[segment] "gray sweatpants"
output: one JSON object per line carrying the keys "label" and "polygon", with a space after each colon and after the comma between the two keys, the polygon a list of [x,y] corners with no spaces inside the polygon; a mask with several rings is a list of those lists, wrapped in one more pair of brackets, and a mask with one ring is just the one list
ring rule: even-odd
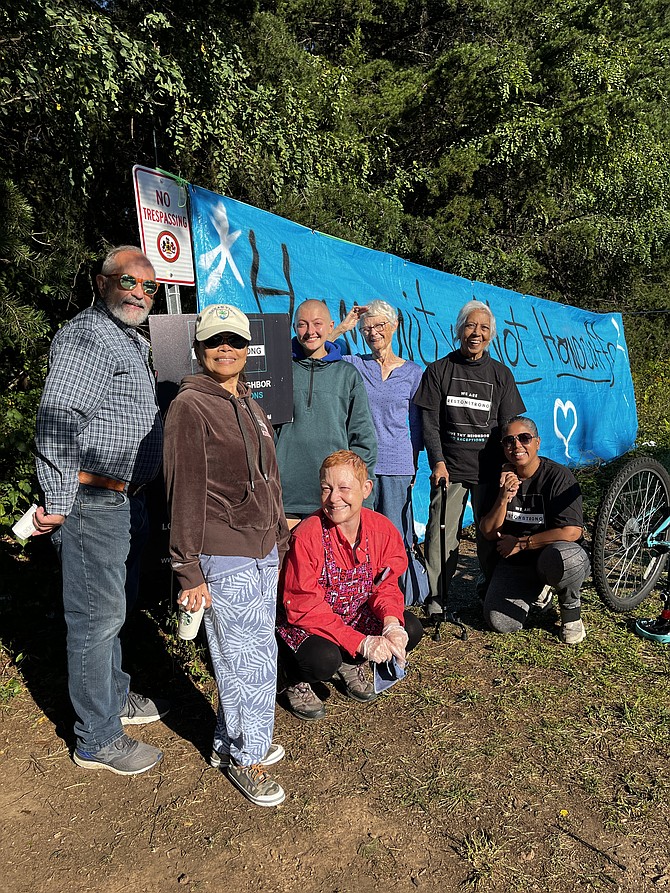
{"label": "gray sweatpants", "polygon": [[[427,604],[430,613],[436,613],[444,608],[452,578],[457,568],[462,521],[469,492],[471,500],[475,524],[477,553],[482,579],[481,584],[477,583],[481,599],[492,569],[491,556],[495,554],[495,544],[485,539],[479,529],[479,523],[482,513],[482,504],[485,498],[485,485],[452,482],[447,486],[446,499],[445,528],[441,539],[440,520],[442,493],[439,487],[431,486],[431,496],[428,521],[425,537],[424,550],[430,593]],[[444,551],[445,560],[442,564],[442,551]]]}
{"label": "gray sweatpants", "polygon": [[538,552],[537,560],[532,564],[525,565],[515,564],[501,558],[495,568],[484,602],[484,617],[493,630],[503,633],[516,632],[522,628],[527,618],[531,605],[538,597],[545,585],[549,585],[557,592],[562,623],[578,620],[581,612],[580,589],[590,570],[588,556],[582,547],[573,542],[559,542],[548,545]]}

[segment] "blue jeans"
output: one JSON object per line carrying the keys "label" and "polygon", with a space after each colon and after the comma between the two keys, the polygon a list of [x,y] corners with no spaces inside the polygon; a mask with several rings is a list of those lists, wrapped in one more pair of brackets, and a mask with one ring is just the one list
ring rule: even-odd
{"label": "blue jeans", "polygon": [[61,528],[52,536],[62,565],[64,611],[67,630],[68,681],[70,697],[77,718],[74,727],[78,749],[94,752],[110,744],[123,735],[120,714],[129,686],[129,676],[122,670],[119,634],[129,608],[134,604],[138,592],[140,555],[148,534],[148,520],[143,496],[129,498],[125,493],[80,484],[73,508]]}
{"label": "blue jeans", "polygon": [[405,597],[405,605],[422,604],[428,594],[428,583],[425,572],[414,556],[414,523],[412,503],[412,476],[398,475],[376,475],[374,489],[374,510],[391,520],[402,537],[408,557],[408,569],[399,579],[400,588]]}

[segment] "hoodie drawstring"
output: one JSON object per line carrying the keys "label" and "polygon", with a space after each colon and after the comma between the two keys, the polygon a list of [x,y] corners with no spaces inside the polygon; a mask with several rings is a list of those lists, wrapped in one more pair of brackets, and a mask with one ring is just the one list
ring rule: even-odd
{"label": "hoodie drawstring", "polygon": [[[255,489],[253,477],[254,465],[254,459],[253,454],[243,422],[240,413],[240,407],[237,399],[234,396],[231,401],[236,417],[244,445],[248,471],[248,477],[251,490],[254,491]],[[247,410],[249,409],[247,405]]]}
{"label": "hoodie drawstring", "polygon": [[267,482],[269,479],[267,470],[266,453],[266,439],[263,434],[256,416],[249,401],[249,397],[243,397],[243,401],[248,411],[257,434],[259,445],[259,466],[263,477]]}

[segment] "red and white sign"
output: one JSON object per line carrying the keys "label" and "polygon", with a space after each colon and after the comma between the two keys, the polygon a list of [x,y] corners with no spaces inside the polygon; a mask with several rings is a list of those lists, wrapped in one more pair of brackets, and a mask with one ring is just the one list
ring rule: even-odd
{"label": "red and white sign", "polygon": [[156,271],[156,279],[161,282],[177,285],[195,285],[186,188],[175,179],[159,171],[134,165],[133,176],[139,227],[143,250],[152,263]]}

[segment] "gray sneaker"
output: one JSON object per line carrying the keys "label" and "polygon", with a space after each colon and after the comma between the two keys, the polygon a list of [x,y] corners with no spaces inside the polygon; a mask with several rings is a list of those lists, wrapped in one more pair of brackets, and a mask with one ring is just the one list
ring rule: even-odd
{"label": "gray sneaker", "polygon": [[74,750],[73,759],[78,766],[88,769],[106,769],[116,774],[123,775],[137,775],[149,770],[163,758],[163,752],[157,748],[123,735],[109,745],[95,752],[87,752],[78,748]]}
{"label": "gray sneaker", "polygon": [[286,692],[291,712],[297,717],[306,720],[317,720],[325,717],[326,713],[325,705],[314,692],[309,684],[305,682],[301,682],[291,686],[287,686]]}
{"label": "gray sneaker", "polygon": [[586,632],[582,619],[578,620],[562,623],[561,630],[561,641],[565,644],[576,645],[582,642],[586,636]]}
{"label": "gray sneaker", "polygon": [[285,793],[282,787],[268,776],[261,764],[246,766],[238,765],[232,758],[226,770],[229,779],[254,805],[270,807],[280,805],[285,800]]}
{"label": "gray sneaker", "polygon": [[151,723],[159,720],[169,712],[170,706],[166,700],[157,699],[153,700],[133,692],[128,692],[125,702],[121,711],[120,717],[122,725],[138,725]]}
{"label": "gray sneaker", "polygon": [[[282,745],[272,743],[269,747],[265,755],[261,761],[261,765],[265,767],[276,764],[284,758],[285,754],[285,750]],[[210,758],[210,765],[214,768],[218,768],[227,769],[231,761],[230,754],[218,751],[213,748]]]}
{"label": "gray sneaker", "polygon": [[367,662],[354,664],[342,663],[338,671],[339,674],[346,686],[346,694],[351,698],[362,703],[367,703],[376,699],[378,695],[374,690],[374,686],[367,673]]}

